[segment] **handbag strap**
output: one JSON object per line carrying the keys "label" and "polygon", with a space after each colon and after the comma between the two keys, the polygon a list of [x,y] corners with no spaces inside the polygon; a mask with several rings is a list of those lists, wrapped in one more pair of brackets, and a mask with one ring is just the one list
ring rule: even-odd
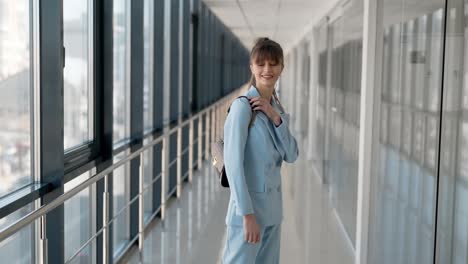
{"label": "handbag strap", "polygon": [[[251,112],[252,112],[248,128],[249,130],[253,125],[255,119],[256,113],[251,107]],[[249,100],[247,96],[240,96],[235,99],[236,100],[240,98],[247,98],[245,99]],[[230,109],[231,106],[229,106],[228,110],[227,108],[227,113],[229,113]],[[231,104],[232,106],[232,103]]]}

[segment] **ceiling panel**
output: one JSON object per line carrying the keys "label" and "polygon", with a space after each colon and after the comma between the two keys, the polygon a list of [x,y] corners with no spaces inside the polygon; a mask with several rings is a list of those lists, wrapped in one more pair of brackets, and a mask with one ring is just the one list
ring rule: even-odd
{"label": "ceiling panel", "polygon": [[302,35],[306,28],[323,17],[338,0],[204,0],[207,5],[223,22],[237,36],[249,50],[257,37],[269,37],[277,41],[286,49],[291,45]]}

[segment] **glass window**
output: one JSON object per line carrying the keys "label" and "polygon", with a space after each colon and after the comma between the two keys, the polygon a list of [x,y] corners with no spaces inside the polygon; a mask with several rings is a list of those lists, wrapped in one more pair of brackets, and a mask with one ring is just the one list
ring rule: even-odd
{"label": "glass window", "polygon": [[114,44],[113,57],[113,111],[114,122],[113,125],[113,140],[116,142],[126,139],[130,136],[130,95],[129,72],[129,56],[130,52],[129,48],[130,34],[130,2],[127,0],[117,0],[113,2],[113,21],[114,25],[113,30],[113,46]]}
{"label": "glass window", "polygon": [[31,84],[30,49],[31,45],[30,38],[30,4],[28,0],[14,1],[0,0],[0,115],[0,197],[27,184],[32,181],[31,172],[31,107],[30,103],[31,95]]}
{"label": "glass window", "polygon": [[144,98],[143,102],[144,120],[144,130],[153,130],[153,75],[153,46],[154,41],[153,36],[153,1],[148,0],[144,0],[144,84],[143,88]]}
{"label": "glass window", "polygon": [[89,81],[93,79],[90,73],[91,69],[90,64],[90,44],[92,34],[91,30],[92,26],[90,22],[88,1],[76,0],[67,0],[63,2],[63,31],[64,45],[66,50],[65,55],[64,80],[64,150],[81,144],[92,139],[93,135],[93,129],[92,124],[93,120],[92,109],[93,104],[92,97],[92,86]]}

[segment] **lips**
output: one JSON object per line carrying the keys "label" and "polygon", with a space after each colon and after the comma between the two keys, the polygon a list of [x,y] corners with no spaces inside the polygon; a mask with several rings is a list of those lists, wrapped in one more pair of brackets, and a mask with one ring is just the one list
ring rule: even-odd
{"label": "lips", "polygon": [[261,74],[262,78],[266,79],[270,79],[273,78],[273,75],[262,75]]}

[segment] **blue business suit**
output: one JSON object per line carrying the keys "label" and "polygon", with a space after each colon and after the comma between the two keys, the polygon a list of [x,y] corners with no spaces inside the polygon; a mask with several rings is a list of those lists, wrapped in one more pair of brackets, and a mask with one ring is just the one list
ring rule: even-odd
{"label": "blue business suit", "polygon": [[[273,263],[279,263],[280,227],[282,219],[282,207],[281,176],[280,172],[282,161],[293,162],[298,158],[298,149],[296,140],[291,134],[288,127],[289,117],[286,113],[282,113],[279,107],[273,99],[272,104],[276,111],[281,115],[282,122],[277,128],[262,111],[258,111],[253,126],[248,130],[249,123],[251,116],[251,107],[246,98],[235,99],[232,104],[224,126],[224,156],[226,173],[230,184],[231,196],[226,217],[227,231],[227,239],[223,258],[224,264]],[[261,228],[261,241],[256,244],[250,244],[245,241],[243,229],[243,215],[255,214],[256,220]],[[250,98],[260,96],[256,87],[252,86],[245,95]]]}

